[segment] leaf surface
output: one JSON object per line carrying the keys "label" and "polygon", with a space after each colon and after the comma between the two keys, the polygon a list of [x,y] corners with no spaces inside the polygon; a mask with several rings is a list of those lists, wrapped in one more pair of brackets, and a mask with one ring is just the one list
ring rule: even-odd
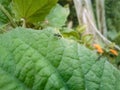
{"label": "leaf surface", "polygon": [[58,31],[57,31],[53,28],[48,28],[41,31],[29,29],[20,28],[16,28],[15,30],[0,35],[0,89],[3,90],[120,90],[120,72],[108,62],[105,58],[101,58],[100,60],[96,61],[98,57],[93,51],[91,51],[82,45],[81,45],[74,41],[55,36],[54,34],[59,33]]}

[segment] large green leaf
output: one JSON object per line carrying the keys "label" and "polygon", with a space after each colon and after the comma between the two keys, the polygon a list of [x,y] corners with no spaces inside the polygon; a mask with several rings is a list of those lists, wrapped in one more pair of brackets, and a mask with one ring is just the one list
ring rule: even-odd
{"label": "large green leaf", "polygon": [[56,4],[57,0],[11,0],[13,1],[12,6],[14,10],[15,16],[19,19],[23,18],[27,21],[25,22],[38,22],[42,20],[44,20],[44,19],[54,5]]}
{"label": "large green leaf", "polygon": [[57,37],[58,31],[57,31],[52,28],[48,28],[41,31],[29,29],[20,28],[16,28],[16,30],[11,31],[7,33],[3,34],[0,35],[0,90],[120,90],[120,72],[105,59],[103,58],[97,60],[98,56],[92,51],[91,51],[83,46],[71,40],[68,40],[61,37]]}
{"label": "large green leaf", "polygon": [[67,6],[66,8],[61,6],[62,5],[57,4],[51,11],[50,14],[45,18],[47,19],[50,26],[58,27],[58,28],[65,25],[65,23],[69,14],[69,9]]}

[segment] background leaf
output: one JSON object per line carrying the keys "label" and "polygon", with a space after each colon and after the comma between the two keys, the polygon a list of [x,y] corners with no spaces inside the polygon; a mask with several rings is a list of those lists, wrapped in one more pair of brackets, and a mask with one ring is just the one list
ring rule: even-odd
{"label": "background leaf", "polygon": [[12,6],[14,10],[15,17],[18,19],[24,18],[26,21],[27,22],[38,22],[44,20],[44,19],[51,9],[57,2],[57,0],[13,0]]}
{"label": "background leaf", "polygon": [[63,37],[72,39],[77,41],[78,40],[80,39],[80,35],[79,34],[76,30],[68,28],[63,28],[61,31],[61,32],[63,36]]}
{"label": "background leaf", "polygon": [[76,42],[55,36],[54,34],[59,33],[58,31],[54,30],[54,28],[48,28],[40,31],[36,30],[21,28],[17,28],[14,30],[0,35],[0,89],[3,90],[120,90],[120,72],[104,58],[100,58],[98,61],[98,56],[92,51],[81,45]]}
{"label": "background leaf", "polygon": [[[9,21],[7,17],[8,16],[4,16],[6,15],[0,10],[0,26],[7,23]],[[9,12],[10,10],[10,6],[9,6],[11,2],[11,0],[0,0],[0,4],[2,4],[6,10],[7,9]]]}
{"label": "background leaf", "polygon": [[65,23],[67,20],[67,18],[69,14],[69,9],[67,6],[66,8],[61,6],[62,5],[57,4],[51,11],[49,15],[47,16],[46,21],[47,19],[50,26],[61,28],[60,27],[65,25]]}
{"label": "background leaf", "polygon": [[114,41],[116,44],[120,46],[120,32],[117,33],[119,34],[115,37]]}
{"label": "background leaf", "polygon": [[84,43],[85,44],[91,44],[93,39],[93,34],[86,34],[82,36],[82,40]]}

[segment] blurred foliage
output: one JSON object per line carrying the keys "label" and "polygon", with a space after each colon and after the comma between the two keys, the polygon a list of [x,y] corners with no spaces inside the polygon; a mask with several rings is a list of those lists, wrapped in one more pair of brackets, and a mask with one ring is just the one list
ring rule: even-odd
{"label": "blurred foliage", "polygon": [[116,44],[120,46],[120,33],[118,33],[118,34],[114,41]]}
{"label": "blurred foliage", "polygon": [[[108,38],[113,41],[114,41],[117,36],[117,35],[120,30],[120,24],[119,26],[120,20],[120,0],[105,0],[105,10],[106,18],[106,22],[108,33]],[[95,16],[95,20],[96,18],[96,5],[94,4],[96,4],[95,0],[92,0],[93,5],[93,9]]]}
{"label": "blurred foliage", "polygon": [[86,26],[85,25],[83,26],[77,26],[77,27],[73,29],[68,28],[64,27],[66,28],[61,28],[63,29],[59,31],[62,33],[63,37],[74,40],[79,43],[85,45],[87,48],[92,49],[93,49],[92,43],[93,41],[93,35],[91,34],[84,34]]}
{"label": "blurred foliage", "polygon": [[[69,7],[62,7],[62,6],[58,4],[54,7],[53,8],[49,14],[47,15],[46,19],[48,22],[49,23],[45,25],[50,26],[60,28],[65,25],[65,23],[69,14]],[[60,16],[60,14],[61,14],[61,15]]]}
{"label": "blurred foliage", "polygon": [[[120,22],[120,0],[105,0],[105,4],[106,14],[106,20],[108,31],[108,38],[112,40],[114,42],[116,42],[114,43],[120,46],[120,24],[119,26]],[[115,62],[120,70],[120,52],[119,54],[115,60]]]}
{"label": "blurred foliage", "polygon": [[[108,36],[108,37],[111,41],[115,42],[115,43],[120,45],[120,41],[119,43],[120,39],[119,40],[120,35],[120,24],[119,26],[120,22],[120,0],[105,0],[105,10],[106,18],[106,22],[108,33],[107,32]],[[95,4],[95,0],[92,0],[94,13],[96,14],[96,8],[95,10],[96,7]],[[96,17],[96,16],[95,14],[95,19]]]}
{"label": "blurred foliage", "polygon": [[107,27],[109,31],[108,30],[108,35],[109,39],[110,39],[116,43],[116,44],[120,46],[120,0],[106,0],[105,5],[106,5],[105,10],[106,8],[106,17]]}
{"label": "blurred foliage", "polygon": [[71,21],[73,22],[73,27],[76,27],[78,24],[77,15],[76,14],[75,7],[73,1],[74,0],[59,0],[58,3],[59,3],[63,6],[67,5],[68,3],[70,10],[70,15],[68,17],[68,22]]}
{"label": "blurred foliage", "polygon": [[120,70],[120,51],[119,54],[117,58],[116,57],[115,62],[116,64],[118,69]]}
{"label": "blurred foliage", "polygon": [[[2,11],[0,9],[0,26],[8,22],[8,19]],[[9,11],[10,11],[10,4],[11,0],[0,0],[0,4],[4,5],[4,8]]]}
{"label": "blurred foliage", "polygon": [[120,0],[105,0],[105,4],[106,14],[106,18],[108,30],[114,30],[119,31],[120,29],[120,24],[119,26],[120,20]]}

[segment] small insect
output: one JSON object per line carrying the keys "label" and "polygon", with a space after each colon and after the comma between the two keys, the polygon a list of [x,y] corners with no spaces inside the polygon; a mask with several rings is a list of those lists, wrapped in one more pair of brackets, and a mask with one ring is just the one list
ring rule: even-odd
{"label": "small insect", "polygon": [[55,33],[54,36],[61,38],[63,37],[58,33]]}

